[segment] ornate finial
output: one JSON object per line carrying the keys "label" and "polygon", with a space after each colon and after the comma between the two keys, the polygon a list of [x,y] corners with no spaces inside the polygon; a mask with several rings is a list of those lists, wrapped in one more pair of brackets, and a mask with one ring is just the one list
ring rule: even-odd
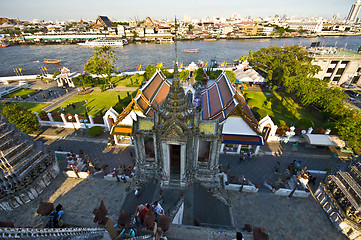
{"label": "ornate finial", "polygon": [[178,88],[179,84],[178,65],[177,67],[177,25],[176,16],[175,19],[175,36],[174,40],[175,44],[175,54],[174,67],[173,82],[173,86],[174,88]]}

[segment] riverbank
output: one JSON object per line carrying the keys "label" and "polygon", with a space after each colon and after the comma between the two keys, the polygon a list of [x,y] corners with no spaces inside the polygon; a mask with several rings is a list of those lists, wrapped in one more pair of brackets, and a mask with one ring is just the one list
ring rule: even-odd
{"label": "riverbank", "polygon": [[[179,41],[200,41],[210,39],[214,39],[214,41],[221,40],[261,40],[268,41],[271,39],[278,39],[301,38],[307,38],[330,37],[345,37],[360,36],[361,33],[332,33],[328,32],[326,33],[299,35],[275,36],[241,36],[237,35],[229,36],[220,36],[216,38],[210,38],[210,36],[180,36],[176,39]],[[18,39],[20,40],[12,40],[8,39],[7,43],[9,48],[9,46],[23,45],[71,45],[80,43],[84,42],[84,39],[69,39],[69,35],[59,35],[59,37],[55,37],[51,35],[40,35],[32,40]],[[139,37],[135,38],[131,37],[127,37],[128,44],[137,43],[150,43],[159,44],[156,38],[152,40],[145,37]],[[101,35],[100,38],[106,37],[118,39],[123,37],[109,36]],[[166,43],[172,43],[171,41]]]}
{"label": "riverbank", "polygon": [[[205,40],[180,41],[177,46],[178,50],[177,56],[179,63],[183,63],[183,66],[187,66],[192,62],[196,63],[202,59],[204,63],[208,63],[208,67],[214,59],[219,63],[226,62],[233,62],[234,59],[240,59],[241,56],[247,56],[250,51],[257,51],[270,45],[300,45],[308,47],[314,42],[319,42],[324,46],[330,46],[334,47],[337,41],[337,47],[344,47],[347,42],[347,48],[356,51],[360,45],[361,40],[361,36],[349,36],[347,37],[329,37],[307,38],[266,38],[234,40],[229,40],[203,41]],[[22,75],[35,75],[40,74],[40,69],[45,66],[49,73],[57,71],[64,66],[70,69],[71,72],[83,72],[85,63],[92,57],[94,49],[90,47],[86,47],[74,44],[39,44],[34,45],[18,45],[0,49],[0,76],[11,76],[15,75],[14,68],[22,68]],[[136,69],[145,70],[145,67],[150,64],[156,65],[162,63],[165,68],[173,69],[174,51],[174,44],[163,44],[142,43],[138,44],[130,44],[123,47],[112,48],[117,59],[115,65],[119,67],[119,71],[124,72],[131,72]],[[44,58],[55,59],[59,59],[63,61],[58,64],[47,64],[43,63]],[[187,53],[183,51],[189,49],[198,49],[199,53]]]}

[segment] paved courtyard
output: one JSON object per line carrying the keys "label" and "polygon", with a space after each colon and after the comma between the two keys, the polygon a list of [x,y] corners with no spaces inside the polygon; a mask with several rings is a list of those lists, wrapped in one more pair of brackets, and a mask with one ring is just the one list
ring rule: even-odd
{"label": "paved courtyard", "polygon": [[[276,152],[280,156],[271,156],[267,155],[246,159],[246,162],[240,162],[238,155],[220,154],[220,162],[224,170],[229,165],[231,173],[237,176],[245,176],[253,182],[261,185],[261,190],[257,194],[222,191],[223,196],[231,205],[231,209],[235,230],[241,230],[245,223],[266,228],[270,234],[270,239],[347,239],[342,235],[331,224],[326,215],[316,201],[311,197],[306,199],[279,197],[274,196],[268,189],[262,187],[263,182],[274,178],[274,165],[279,161],[282,168],[286,169],[288,164],[295,159],[302,161],[302,165],[310,169],[323,170],[327,168],[336,168],[342,165],[342,161],[332,158],[332,154],[325,149],[310,149],[299,146],[298,151],[292,151],[290,146],[281,147],[277,144],[270,144],[262,148],[263,153]],[[99,206],[100,201],[104,200],[105,204],[109,211],[108,215],[115,223],[127,194],[128,183],[106,181],[98,177],[83,180],[66,178],[62,173],[57,178],[46,188],[39,198],[8,213],[0,212],[0,220],[14,221],[16,226],[33,226],[42,221],[46,222],[46,218],[37,215],[36,211],[39,201],[49,201],[62,204],[65,210],[64,221],[71,226],[94,226],[92,210]],[[55,129],[46,129],[43,134],[36,138],[49,145],[52,150],[72,151],[77,152],[81,149],[93,160],[100,165],[105,163],[109,165],[105,170],[110,171],[115,166],[131,164],[133,160],[130,154],[132,147],[126,146],[119,146],[108,148],[106,143],[108,135],[97,138],[89,138],[81,134],[75,136],[71,129],[64,130],[60,135],[54,135]]]}

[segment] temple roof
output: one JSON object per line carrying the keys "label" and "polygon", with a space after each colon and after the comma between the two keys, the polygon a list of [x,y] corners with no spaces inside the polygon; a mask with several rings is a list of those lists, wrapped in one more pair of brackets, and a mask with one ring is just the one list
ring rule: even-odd
{"label": "temple roof", "polygon": [[96,19],[96,24],[100,24],[104,27],[112,27],[113,25],[112,23],[107,16],[98,16],[97,21]]}
{"label": "temple roof", "polygon": [[165,79],[165,77],[161,71],[157,70],[148,82],[143,87],[139,89],[137,94],[134,99],[134,100],[141,109],[145,115],[153,117],[154,115],[154,111],[157,111],[161,104],[165,99],[168,94],[169,90],[170,90],[171,82]]}
{"label": "temple roof", "polygon": [[247,104],[242,94],[235,90],[231,84],[225,72],[223,72],[217,79],[214,84],[210,86],[205,90],[201,93],[202,113],[202,120],[213,120],[217,119],[221,121],[225,120],[234,109],[239,106],[242,113],[242,117],[253,130],[257,127],[258,123],[250,109]]}
{"label": "temple roof", "polygon": [[[211,86],[210,86],[201,93],[201,120],[216,120],[223,121],[233,112],[237,109],[239,111],[236,115],[241,115],[242,118],[255,132],[257,128],[258,123],[246,102],[242,94],[234,89],[225,72],[223,72]],[[148,82],[142,87],[138,91],[132,102],[130,104],[131,108],[138,107],[145,116],[150,117],[154,117],[154,113],[158,111],[161,105],[166,98],[170,90],[172,83],[168,80],[165,77],[161,71],[158,69]],[[120,116],[124,116],[127,114],[120,114]],[[123,119],[118,119],[118,123],[120,121]]]}

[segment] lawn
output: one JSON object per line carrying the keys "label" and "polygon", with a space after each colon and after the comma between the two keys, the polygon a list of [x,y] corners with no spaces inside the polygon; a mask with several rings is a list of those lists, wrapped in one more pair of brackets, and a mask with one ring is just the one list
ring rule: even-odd
{"label": "lawn", "polygon": [[142,83],[142,82],[146,80],[144,76],[142,75],[136,74],[132,76],[111,77],[111,81],[115,86],[134,87],[140,87]]}
{"label": "lawn", "polygon": [[14,98],[16,96],[21,96],[28,97],[28,95],[32,95],[36,93],[37,91],[38,93],[38,90],[26,88],[22,88],[24,89],[21,89],[17,91],[10,94],[5,95],[4,98]]}
{"label": "lawn", "polygon": [[[36,112],[40,113],[41,110],[45,107],[49,105],[49,103],[41,103],[23,102],[7,102],[7,104],[9,104],[13,103],[21,106],[28,110],[33,111],[31,112]],[[4,105],[3,103],[7,101],[2,101],[2,104],[0,106],[0,112]]]}
{"label": "lawn", "polygon": [[[103,91],[105,92],[98,91],[94,91],[87,94],[81,95],[77,95],[64,102],[60,105],[54,111],[58,113],[63,113],[61,108],[65,108],[65,114],[71,113],[72,115],[76,114],[80,115],[84,115],[86,110],[86,106],[88,106],[88,114],[94,116],[99,115],[103,116],[103,115],[110,107],[114,107],[118,103],[119,99],[123,99],[128,96],[127,91]],[[75,103],[75,109],[71,106],[67,105]],[[85,99],[88,103],[86,105]],[[129,92],[130,95],[133,92]]]}
{"label": "lawn", "polygon": [[273,91],[266,92],[260,91],[245,91],[244,95],[246,99],[248,104],[252,110],[258,118],[262,117],[268,114],[273,120],[277,125],[282,126],[282,120],[289,126],[295,124],[298,119],[308,119],[312,120],[315,125],[315,128],[322,127],[323,123],[321,114],[318,112],[311,112],[307,109],[296,102],[290,97],[286,96],[286,94]]}

